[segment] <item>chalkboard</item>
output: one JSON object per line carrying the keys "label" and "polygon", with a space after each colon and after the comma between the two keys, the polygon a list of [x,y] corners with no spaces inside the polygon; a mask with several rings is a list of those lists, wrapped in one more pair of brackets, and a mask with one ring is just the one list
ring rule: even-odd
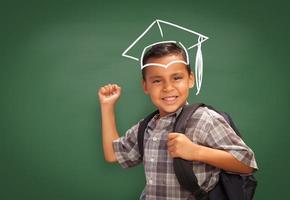
{"label": "chalkboard", "polygon": [[6,1],[1,4],[0,59],[0,85],[1,89],[0,108],[0,148],[0,199],[11,200],[26,199],[32,200],[127,199],[137,199],[142,191],[145,183],[142,166],[125,170],[116,164],[109,164],[104,161],[101,139],[101,131],[100,110],[96,91],[103,85],[109,83],[118,83],[124,90],[116,108],[118,128],[121,134],[146,115],[155,109],[150,100],[143,92],[140,84],[141,76],[138,63],[122,57],[122,53],[145,28],[156,19],[163,19],[190,28],[206,35],[210,38],[202,47],[204,59],[204,77],[200,95],[195,96],[195,90],[191,91],[189,102],[205,102],[231,114],[243,135],[246,142],[255,152],[259,167],[256,176],[259,182],[255,200],[274,199],[290,199],[288,185],[290,164],[289,159],[290,86],[289,82],[290,50],[289,3],[281,1],[270,2],[266,1],[234,2],[229,0],[216,2],[208,1],[85,1]]}

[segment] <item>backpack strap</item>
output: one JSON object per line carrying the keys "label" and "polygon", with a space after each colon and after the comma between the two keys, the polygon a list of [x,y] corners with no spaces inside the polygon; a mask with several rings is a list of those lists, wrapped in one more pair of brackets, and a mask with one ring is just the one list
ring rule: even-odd
{"label": "backpack strap", "polygon": [[[181,158],[175,158],[174,157],[173,162],[174,171],[178,180],[179,184],[185,189],[193,193],[194,197],[198,200],[209,200],[208,193],[203,190],[199,185],[196,177],[193,171],[192,164],[192,162],[190,161],[185,160]],[[184,134],[189,119],[198,108],[206,105],[202,103],[197,103],[190,105],[186,105],[176,119],[173,129],[174,132],[182,133]]]}
{"label": "backpack strap", "polygon": [[155,111],[154,112],[150,114],[139,123],[137,139],[139,152],[142,159],[143,159],[144,151],[144,137],[145,131],[147,127],[148,124],[153,117],[158,113],[160,112],[157,110]]}

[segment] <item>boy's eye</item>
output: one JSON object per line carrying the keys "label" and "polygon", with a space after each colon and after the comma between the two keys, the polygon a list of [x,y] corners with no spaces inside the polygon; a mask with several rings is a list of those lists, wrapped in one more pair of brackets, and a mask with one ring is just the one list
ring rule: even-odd
{"label": "boy's eye", "polygon": [[151,82],[153,83],[160,83],[162,81],[158,79],[156,79]]}
{"label": "boy's eye", "polygon": [[179,80],[183,78],[182,76],[178,76],[174,77],[174,80]]}

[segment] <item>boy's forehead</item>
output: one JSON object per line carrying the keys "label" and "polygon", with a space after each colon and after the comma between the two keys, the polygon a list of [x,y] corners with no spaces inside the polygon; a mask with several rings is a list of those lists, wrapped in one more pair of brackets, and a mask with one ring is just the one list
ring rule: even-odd
{"label": "boy's forehead", "polygon": [[152,77],[161,76],[159,77],[165,76],[169,76],[177,74],[189,73],[187,71],[187,66],[183,63],[175,63],[165,68],[166,67],[156,66],[154,65],[146,67],[146,75],[148,78]]}

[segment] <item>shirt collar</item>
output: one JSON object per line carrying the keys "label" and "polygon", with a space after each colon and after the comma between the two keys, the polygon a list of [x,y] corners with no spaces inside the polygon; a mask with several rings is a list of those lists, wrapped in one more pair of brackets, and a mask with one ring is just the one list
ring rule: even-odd
{"label": "shirt collar", "polygon": [[177,109],[176,111],[165,116],[160,118],[160,116],[158,112],[153,118],[152,118],[148,124],[148,127],[152,129],[155,127],[155,124],[158,119],[160,120],[161,119],[175,118],[174,120],[175,122],[176,117],[180,114],[184,106],[189,104],[188,103],[187,101],[185,104],[186,105],[184,105]]}

